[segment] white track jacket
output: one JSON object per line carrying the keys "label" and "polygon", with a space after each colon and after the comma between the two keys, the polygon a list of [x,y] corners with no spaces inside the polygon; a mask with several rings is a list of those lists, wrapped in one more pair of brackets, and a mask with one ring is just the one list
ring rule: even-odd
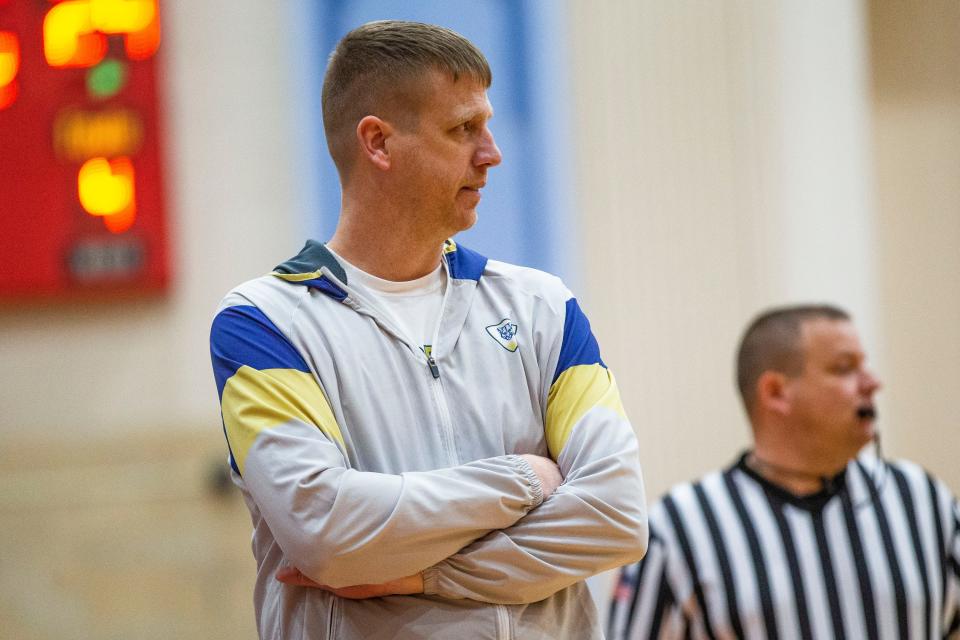
{"label": "white track jacket", "polygon": [[[435,339],[427,349],[401,334],[368,293],[346,281],[343,269],[321,243],[310,240],[301,252],[270,274],[241,285],[226,295],[212,324],[211,351],[233,474],[253,518],[253,550],[258,567],[254,599],[260,637],[363,640],[417,638],[582,640],[603,637],[584,579],[601,571],[638,560],[646,549],[647,522],[637,442],[584,313],[559,279],[539,271],[493,261],[448,240],[443,255],[448,280]],[[292,564],[317,582],[334,587],[381,582],[423,572],[425,594],[347,601],[322,590],[285,585],[273,579],[278,568]],[[523,453],[549,456],[558,463],[565,481],[547,501]]]}

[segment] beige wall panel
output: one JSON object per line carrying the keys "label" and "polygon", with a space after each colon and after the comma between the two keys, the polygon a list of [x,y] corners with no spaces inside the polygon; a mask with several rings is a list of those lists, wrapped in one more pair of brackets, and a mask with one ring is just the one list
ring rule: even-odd
{"label": "beige wall panel", "polygon": [[916,460],[947,482],[954,491],[960,491],[960,432],[954,404],[960,384],[960,43],[960,4],[953,0],[930,0],[922,3],[883,1],[870,3],[876,135],[880,242],[882,257],[882,318],[888,338],[887,413],[883,422],[896,430],[891,454]]}

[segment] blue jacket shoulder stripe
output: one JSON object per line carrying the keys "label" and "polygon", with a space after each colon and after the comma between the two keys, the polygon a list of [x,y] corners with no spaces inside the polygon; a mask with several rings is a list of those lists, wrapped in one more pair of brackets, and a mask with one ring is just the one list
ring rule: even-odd
{"label": "blue jacket shoulder stripe", "polygon": [[589,321],[578,305],[576,298],[569,298],[566,303],[566,308],[562,344],[557,366],[552,383],[565,371],[571,367],[581,365],[598,364],[606,368],[600,356],[599,346],[591,330]]}
{"label": "blue jacket shoulder stripe", "polygon": [[281,368],[307,372],[311,371],[305,360],[289,341],[261,310],[252,306],[233,306],[223,310],[214,319],[211,331],[211,353],[218,393],[222,399],[224,386],[240,367],[245,365],[257,370]]}

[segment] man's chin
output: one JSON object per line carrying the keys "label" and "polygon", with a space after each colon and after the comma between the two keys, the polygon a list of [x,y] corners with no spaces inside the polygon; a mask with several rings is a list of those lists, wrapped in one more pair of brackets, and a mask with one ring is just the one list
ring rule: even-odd
{"label": "man's chin", "polygon": [[858,449],[861,449],[873,441],[877,437],[877,432],[874,420],[870,419],[866,419],[862,420],[859,420],[856,426],[856,437],[858,444]]}
{"label": "man's chin", "polygon": [[474,226],[478,219],[476,208],[472,208],[460,212],[460,215],[457,221],[457,227],[456,232],[466,231]]}

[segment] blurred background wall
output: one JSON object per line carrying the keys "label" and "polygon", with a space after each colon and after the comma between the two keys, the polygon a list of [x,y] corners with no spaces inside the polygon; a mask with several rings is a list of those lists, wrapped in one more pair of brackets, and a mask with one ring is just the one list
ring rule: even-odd
{"label": "blurred background wall", "polygon": [[960,430],[951,408],[960,384],[960,294],[960,80],[960,3],[944,0],[920,4],[879,0],[868,5],[872,63],[872,106],[879,256],[880,316],[884,330],[885,367],[882,372],[887,383],[884,424],[890,426],[893,454],[917,460],[946,480],[955,492],[960,490]]}
{"label": "blurred background wall", "polygon": [[[671,484],[727,463],[749,440],[732,382],[733,349],[744,324],[763,306],[796,300],[835,301],[854,312],[873,364],[888,385],[879,398],[886,455],[914,458],[960,491],[960,440],[949,401],[960,384],[960,28],[960,6],[953,0],[655,2],[517,2],[527,23],[528,79],[555,78],[530,94],[544,155],[517,149],[528,172],[542,172],[559,217],[536,211],[540,227],[521,228],[550,242],[549,254],[523,254],[528,240],[511,245],[531,262],[560,271],[576,287],[636,425],[651,499]],[[164,296],[102,302],[4,304],[0,315],[0,620],[0,638],[253,637],[248,519],[235,494],[218,495],[212,470],[225,455],[207,349],[208,325],[220,298],[231,286],[262,273],[298,249],[305,235],[329,230],[329,181],[321,183],[322,141],[314,117],[325,52],[308,20],[322,14],[324,2],[161,2],[165,177],[172,252],[172,284]],[[362,2],[361,16],[429,11],[429,3],[399,4]],[[484,245],[497,235],[484,229],[474,242],[493,257],[515,258]],[[485,9],[498,20],[517,7],[491,2]],[[524,78],[518,70],[493,68],[496,78]],[[494,33],[471,36],[493,43]]]}

